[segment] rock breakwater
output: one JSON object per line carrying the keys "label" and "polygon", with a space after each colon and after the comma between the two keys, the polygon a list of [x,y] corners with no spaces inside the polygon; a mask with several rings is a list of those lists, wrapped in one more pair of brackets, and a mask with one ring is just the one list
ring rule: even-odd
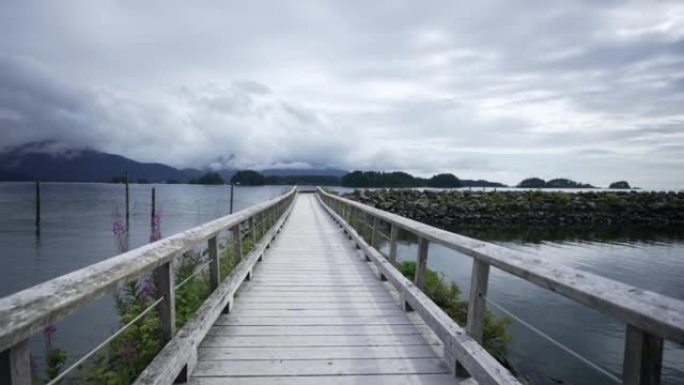
{"label": "rock breakwater", "polygon": [[684,192],[647,192],[643,191],[615,192],[575,192],[519,191],[477,192],[454,190],[437,191],[425,190],[395,189],[397,190],[357,190],[347,195],[347,197],[399,215],[440,226],[446,226],[464,223],[531,224],[648,224],[659,225],[684,224]]}

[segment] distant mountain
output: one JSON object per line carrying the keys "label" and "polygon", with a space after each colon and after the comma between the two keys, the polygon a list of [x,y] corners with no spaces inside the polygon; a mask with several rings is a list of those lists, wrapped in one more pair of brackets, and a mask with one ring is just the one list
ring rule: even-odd
{"label": "distant mountain", "polygon": [[[68,148],[55,141],[31,142],[20,146],[9,148],[0,153],[0,181],[29,181],[34,180],[58,182],[109,182],[116,178],[121,178],[127,171],[131,181],[164,182],[172,180],[183,183],[200,177],[209,170],[200,170],[191,168],[179,169],[160,163],[148,163],[140,162],[118,155],[100,152],[92,149],[80,149]],[[326,175],[338,177],[348,173],[344,170],[329,168],[322,169],[268,169],[260,172],[267,176],[296,176]],[[237,170],[231,169],[223,169],[218,171],[224,180],[229,180]]]}
{"label": "distant mountain", "polygon": [[163,182],[169,180],[185,181],[189,179],[198,177],[203,173],[199,170],[191,169],[180,170],[173,167],[158,163],[143,163],[122,156],[100,152],[90,149],[63,149],[55,150],[55,142],[38,142],[12,148],[0,154],[0,180],[33,180],[63,182],[107,182],[128,172],[131,181],[145,180],[151,182]]}

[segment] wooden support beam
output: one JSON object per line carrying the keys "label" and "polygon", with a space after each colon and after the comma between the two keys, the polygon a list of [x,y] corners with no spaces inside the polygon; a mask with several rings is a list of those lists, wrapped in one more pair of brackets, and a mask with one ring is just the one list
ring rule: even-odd
{"label": "wooden support beam", "polygon": [[418,250],[416,262],[416,268],[414,282],[417,287],[422,290],[424,287],[427,268],[428,251],[429,243],[427,239],[423,238],[419,238]]}
{"label": "wooden support beam", "polygon": [[235,264],[239,263],[242,259],[242,238],[240,230],[240,225],[239,223],[233,227],[232,230],[234,244],[235,260]]}
{"label": "wooden support beam", "polygon": [[218,246],[217,237],[215,236],[208,240],[209,266],[210,283],[210,287],[211,291],[215,290],[218,286],[221,280],[220,277],[220,259],[218,255]]}
{"label": "wooden support beam", "polygon": [[656,385],[660,384],[663,353],[663,338],[649,333],[630,324],[627,324],[626,331],[623,367],[623,376],[622,380],[624,385]]}
{"label": "wooden support beam", "polygon": [[475,340],[482,343],[482,337],[486,308],[486,299],[488,286],[489,266],[487,263],[477,260],[473,260],[470,291],[468,307],[467,322],[466,330],[471,336]]}
{"label": "wooden support beam", "polygon": [[256,237],[256,230],[254,217],[253,216],[249,218],[248,222],[251,239],[253,243],[256,243],[257,238]]}
{"label": "wooden support beam", "polygon": [[175,306],[175,288],[173,262],[173,257],[170,261],[163,264],[156,268],[153,274],[157,295],[165,297],[163,301],[159,303],[158,308],[161,334],[165,341],[171,340],[175,334],[176,327]]}
{"label": "wooden support beam", "polygon": [[30,343],[28,339],[25,339],[8,349],[0,353],[0,383],[10,385],[32,385],[31,371],[30,348]]}
{"label": "wooden support beam", "polygon": [[391,224],[390,236],[389,255],[389,259],[392,264],[396,264],[397,260],[397,251],[398,241],[399,229],[397,225]]}
{"label": "wooden support beam", "polygon": [[371,238],[371,247],[376,247],[377,245],[377,239],[379,231],[380,222],[379,218],[375,217],[373,217],[373,224]]}

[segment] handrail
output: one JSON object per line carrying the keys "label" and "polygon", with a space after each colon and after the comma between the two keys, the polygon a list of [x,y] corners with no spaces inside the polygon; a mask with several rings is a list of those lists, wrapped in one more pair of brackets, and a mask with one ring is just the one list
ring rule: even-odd
{"label": "handrail", "polygon": [[[427,242],[434,242],[469,256],[474,259],[470,303],[474,313],[484,314],[484,298],[486,294],[489,267],[493,266],[541,287],[558,293],[585,305],[623,320],[627,325],[623,378],[627,380],[635,376],[641,378],[660,373],[662,358],[662,340],[666,339],[682,343],[684,339],[684,301],[679,300],[576,269],[551,263],[527,254],[439,229],[416,221],[331,194],[319,188],[318,193],[323,197],[338,211],[351,218],[355,212],[362,212],[390,224],[394,233],[399,228],[415,234],[425,246],[425,260],[418,259],[416,282],[420,283],[421,265],[425,266],[427,255]],[[469,308],[468,330],[477,340],[481,334],[481,320],[471,318],[471,309]],[[476,318],[484,316],[472,315]]]}
{"label": "handrail", "polygon": [[412,310],[417,312],[428,326],[442,342],[444,346],[444,358],[449,368],[457,374],[462,374],[459,369],[459,364],[481,385],[520,385],[519,381],[491,355],[471,336],[437,305],[416,285],[409,280],[389,261],[375,248],[367,243],[359,233],[341,216],[336,213],[319,195],[319,200],[322,206],[343,229],[350,239],[352,239],[363,252],[367,260],[374,263],[379,272],[381,280],[386,280],[393,284],[399,293],[402,304],[406,310]]}
{"label": "handrail", "polygon": [[[216,238],[219,233],[226,230],[232,230],[234,234],[239,234],[239,225],[247,220],[253,222],[255,216],[273,215],[273,222],[285,209],[283,203],[296,194],[296,188],[292,188],[283,195],[158,241],[154,242],[45,282],[0,299],[0,352],[10,349],[20,349],[22,356],[27,356],[26,339],[46,325],[57,321],[114,289],[153,270],[161,277],[157,284],[157,291],[167,299],[160,304],[160,318],[163,323],[162,330],[168,339],[172,338],[175,325],[173,305],[173,282],[171,264],[174,257],[190,249],[199,243],[209,241],[209,246],[216,245]],[[218,286],[217,278],[212,277],[212,287]],[[213,275],[218,275],[217,267],[211,266]],[[13,358],[17,354],[10,354]]]}

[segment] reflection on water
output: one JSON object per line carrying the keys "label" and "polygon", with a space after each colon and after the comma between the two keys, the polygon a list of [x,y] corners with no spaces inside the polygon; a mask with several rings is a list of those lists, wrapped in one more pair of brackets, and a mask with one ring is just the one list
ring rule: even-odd
{"label": "reflection on water", "polygon": [[[496,227],[488,226],[465,226],[448,229],[464,235],[489,241],[563,265],[579,269],[676,298],[684,300],[684,233],[680,228],[541,226]],[[624,343],[624,326],[622,322],[496,269],[491,270],[488,298],[556,340],[617,376],[621,374]],[[510,360],[524,379],[533,384],[614,384],[611,379],[591,368],[518,322],[514,322],[511,328],[514,338],[509,351]],[[467,296],[470,280],[471,258],[441,246],[430,244],[428,266],[455,281]],[[663,384],[684,384],[684,346],[666,342],[664,355]],[[401,259],[414,259],[417,252],[416,241],[402,233],[398,254]],[[388,252],[386,243],[383,247]]]}
{"label": "reflection on water", "polygon": [[549,242],[591,242],[614,243],[657,243],[662,242],[666,243],[684,240],[684,227],[678,226],[624,226],[616,225],[596,226],[560,225],[497,226],[459,225],[446,228],[447,230],[474,238],[495,242],[507,242],[523,244]]}

